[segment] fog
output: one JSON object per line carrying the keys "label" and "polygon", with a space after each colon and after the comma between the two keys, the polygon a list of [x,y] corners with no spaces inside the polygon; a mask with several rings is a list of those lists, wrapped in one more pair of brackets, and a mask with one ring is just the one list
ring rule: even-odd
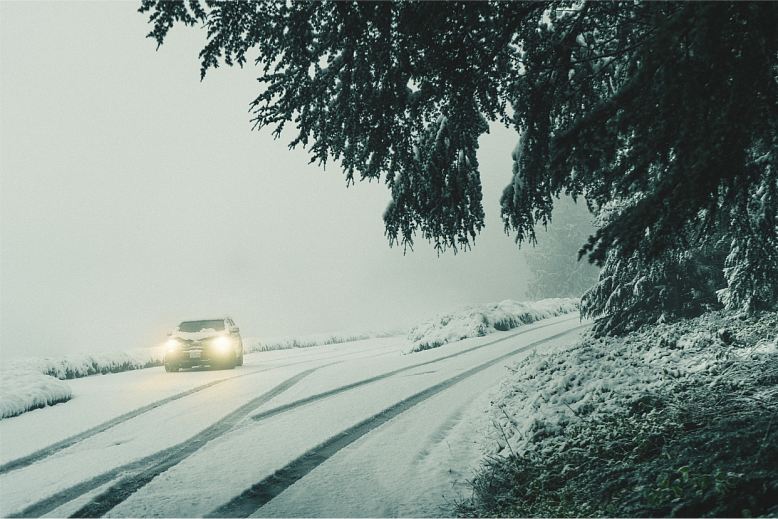
{"label": "fog", "polygon": [[381,216],[391,196],[383,182],[359,183],[348,188],[338,164],[312,165],[305,149],[288,150],[292,126],[276,141],[268,129],[253,132],[248,107],[259,91],[254,66],[212,69],[200,83],[198,53],[204,42],[204,30],[177,27],[160,50],[148,34],[147,15],[136,12],[141,2],[0,2],[0,353],[3,358],[46,356],[157,345],[179,320],[231,315],[247,337],[405,328],[435,314],[470,304],[524,298],[527,273],[521,249],[503,232],[498,197],[511,178],[511,152],[518,137],[497,124],[479,142],[486,225],[471,252],[437,254],[429,243],[418,239],[413,252],[388,245]]}

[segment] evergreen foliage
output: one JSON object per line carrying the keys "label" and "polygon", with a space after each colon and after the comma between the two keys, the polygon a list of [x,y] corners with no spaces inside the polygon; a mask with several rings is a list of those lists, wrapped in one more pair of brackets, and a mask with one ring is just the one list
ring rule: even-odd
{"label": "evergreen foliage", "polygon": [[[591,2],[552,9],[550,23],[525,24],[521,39],[525,47],[526,73],[517,78],[516,120],[525,133],[516,161],[514,185],[507,187],[502,209],[509,224],[520,233],[529,233],[531,221],[546,218],[551,208],[551,197],[563,189],[584,197],[598,208],[613,199],[628,199],[640,193],[641,199],[614,221],[601,228],[586,247],[595,261],[604,261],[607,250],[616,248],[650,257],[675,244],[682,233],[691,245],[705,241],[736,205],[739,195],[760,184],[764,173],[776,182],[776,172],[769,166],[776,147],[778,37],[772,28],[778,20],[778,8],[771,4],[685,3],[612,4]],[[770,150],[770,158],[758,165],[754,150]]]}
{"label": "evergreen foliage", "polygon": [[716,284],[722,277],[720,268],[705,268],[704,261],[708,259],[698,250],[677,251],[669,249],[656,258],[644,261],[637,252],[626,258],[615,254],[609,254],[600,275],[598,283],[583,295],[580,314],[585,317],[598,318],[593,327],[595,335],[609,334],[618,335],[638,330],[641,325],[668,322],[680,317],[695,317],[718,306],[715,292]]}
{"label": "evergreen foliage", "polygon": [[[593,329],[595,335],[619,335],[638,330],[641,325],[668,322],[681,317],[690,318],[719,307],[716,293],[726,286],[723,273],[726,252],[722,246],[722,234],[718,233],[713,245],[703,244],[689,248],[674,247],[665,249],[659,256],[649,257],[633,251],[628,257],[615,251],[609,252],[597,283],[581,297],[581,316],[596,319]],[[638,198],[627,202],[611,202],[602,208],[596,221],[597,227],[602,228],[612,221],[618,220],[627,209],[637,203]]]}
{"label": "evergreen foliage", "polygon": [[[393,195],[384,217],[389,243],[412,247],[416,232],[442,250],[469,248],[484,223],[477,153],[479,137],[493,120],[514,127],[521,138],[514,155],[513,179],[500,198],[505,231],[516,233],[516,242],[536,242],[535,225],[549,223],[556,196],[583,197],[595,212],[612,200],[637,200],[591,237],[581,252],[598,264],[614,262],[631,265],[629,270],[611,265],[604,273],[635,271],[633,289],[644,276],[637,270],[662,271],[661,264],[677,263],[664,274],[652,275],[658,286],[687,276],[695,267],[689,259],[724,237],[732,245],[726,266],[728,286],[719,294],[726,307],[751,311],[778,305],[778,224],[778,32],[778,4],[767,2],[445,2],[239,2],[142,0],[141,12],[149,13],[153,36],[160,46],[174,24],[205,24],[208,41],[201,52],[202,74],[221,63],[244,65],[252,49],[258,50],[261,92],[251,105],[256,128],[269,126],[277,137],[290,122],[299,132],[289,146],[308,146],[314,162],[340,161],[348,181],[383,178]],[[667,300],[661,291],[653,301]]]}
{"label": "evergreen foliage", "polygon": [[761,185],[741,194],[739,202],[732,211],[731,230],[727,235],[731,242],[730,252],[726,259],[724,271],[728,286],[720,291],[719,297],[727,309],[736,309],[751,314],[759,310],[769,310],[771,306],[778,303],[778,203],[778,180],[776,180],[776,149],[772,151],[758,160],[773,160],[765,169],[773,175],[765,174]]}

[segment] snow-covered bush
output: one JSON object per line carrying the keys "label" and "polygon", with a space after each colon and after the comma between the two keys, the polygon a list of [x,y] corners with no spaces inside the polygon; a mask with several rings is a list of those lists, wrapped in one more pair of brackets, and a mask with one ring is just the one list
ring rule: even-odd
{"label": "snow-covered bush", "polygon": [[6,370],[0,371],[0,418],[6,418],[16,416],[30,410],[67,401],[72,397],[72,391],[68,384],[51,376],[43,374],[36,370],[26,369]]}
{"label": "snow-covered bush", "polygon": [[564,314],[578,311],[580,300],[571,298],[556,298],[533,302],[519,302],[508,300],[471,307],[452,313],[440,315],[412,328],[406,337],[413,344],[407,353],[429,349],[467,338],[483,336],[498,331],[505,331],[540,320]]}
{"label": "snow-covered bush", "polygon": [[[614,247],[608,252],[597,283],[581,297],[581,316],[596,319],[593,331],[598,335],[618,335],[638,330],[641,326],[667,322],[683,317],[696,317],[707,311],[720,308],[716,292],[726,285],[723,274],[724,260],[727,253],[720,239],[696,246],[688,245],[693,231],[688,228],[683,236],[677,236],[660,252],[639,249],[627,255],[620,247]],[[624,211],[637,204],[642,197],[636,196],[631,200],[611,202],[601,208],[595,223],[600,228],[621,217]]]}
{"label": "snow-covered bush", "polygon": [[625,259],[616,253],[609,254],[600,275],[599,282],[581,297],[581,316],[598,319],[593,328],[597,335],[617,335],[635,331],[642,326],[670,321],[682,317],[695,317],[709,310],[719,308],[715,293],[723,281],[721,265],[710,265],[710,257],[699,250],[666,251],[660,257],[650,260],[643,259],[636,253]]}
{"label": "snow-covered bush", "polygon": [[730,253],[726,259],[724,271],[728,286],[719,292],[719,298],[728,310],[740,310],[750,315],[759,310],[768,310],[778,305],[778,155],[774,149],[754,161],[770,165],[764,171],[762,184],[757,188],[753,188],[750,193],[741,193],[739,205],[732,211],[731,240]]}
{"label": "snow-covered bush", "polygon": [[109,351],[78,355],[70,355],[54,358],[47,357],[43,358],[35,357],[3,361],[2,370],[32,370],[61,379],[68,379],[79,378],[97,374],[114,373],[162,365],[164,357],[164,348],[160,346],[151,348],[142,348],[125,351]]}

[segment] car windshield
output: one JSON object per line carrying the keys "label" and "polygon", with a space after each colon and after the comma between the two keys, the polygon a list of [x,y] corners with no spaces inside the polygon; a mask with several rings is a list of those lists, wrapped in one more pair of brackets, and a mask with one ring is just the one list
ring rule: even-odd
{"label": "car windshield", "polygon": [[187,333],[195,333],[203,330],[212,329],[216,331],[224,331],[224,320],[204,320],[202,321],[196,321],[182,322],[179,326],[179,331]]}

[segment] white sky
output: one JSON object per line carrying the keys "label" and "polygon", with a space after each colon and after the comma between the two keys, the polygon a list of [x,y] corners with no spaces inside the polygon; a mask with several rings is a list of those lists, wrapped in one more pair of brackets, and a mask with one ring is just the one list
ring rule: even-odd
{"label": "white sky", "polygon": [[470,252],[437,256],[431,245],[418,241],[412,253],[388,246],[381,217],[391,195],[383,183],[360,183],[347,189],[339,165],[331,162],[325,170],[308,162],[307,150],[288,150],[293,128],[274,142],[269,130],[251,131],[249,103],[257,95],[259,70],[221,67],[199,82],[199,52],[205,41],[204,30],[176,27],[158,52],[154,40],[146,39],[148,15],[136,12],[141,2],[0,2],[0,353],[2,357],[43,356],[156,345],[179,320],[231,314],[247,338],[338,331],[367,331],[417,324],[429,316],[470,304],[524,298],[526,271],[522,252],[503,231],[498,198],[511,177],[511,152],[518,137],[497,125],[481,139],[480,160],[487,225]]}

